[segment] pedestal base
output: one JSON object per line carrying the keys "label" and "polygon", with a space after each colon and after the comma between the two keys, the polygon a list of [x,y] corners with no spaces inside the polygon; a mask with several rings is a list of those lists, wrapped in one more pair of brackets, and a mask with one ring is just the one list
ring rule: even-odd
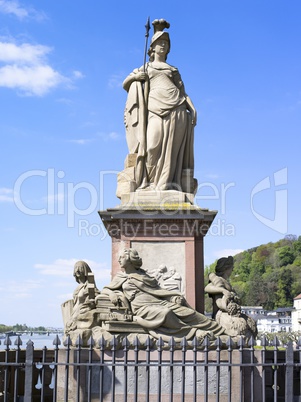
{"label": "pedestal base", "polygon": [[134,206],[140,206],[164,207],[164,205],[179,205],[187,203],[191,205],[193,204],[194,194],[177,191],[174,190],[158,191],[146,189],[147,190],[141,190],[134,192],[129,193],[121,195],[121,207],[126,208],[131,208]]}
{"label": "pedestal base", "polygon": [[[143,259],[143,269],[152,274],[161,266],[165,266],[169,272],[173,268],[177,275],[178,284],[181,281],[181,290],[191,307],[200,312],[204,312],[204,273],[203,250],[203,240],[217,212],[199,208],[189,202],[173,203],[165,202],[161,199],[159,205],[154,202],[148,203],[144,202],[133,204],[129,207],[122,206],[104,211],[100,211],[99,214],[112,240],[112,277],[120,270],[118,259],[124,248],[135,248]],[[175,286],[174,280],[171,285]]]}

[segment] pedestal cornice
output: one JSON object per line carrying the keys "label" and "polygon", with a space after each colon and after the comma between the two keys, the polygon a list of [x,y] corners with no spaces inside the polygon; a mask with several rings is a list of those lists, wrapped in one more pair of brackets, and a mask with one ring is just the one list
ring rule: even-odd
{"label": "pedestal cornice", "polygon": [[98,211],[104,225],[111,236],[112,237],[118,237],[123,236],[132,237],[142,233],[142,231],[144,236],[174,237],[185,236],[204,237],[207,233],[218,211],[200,208],[193,205],[181,206],[169,206],[161,209],[152,205],[152,207],[138,207],[126,208],[122,207],[110,208],[104,211]]}

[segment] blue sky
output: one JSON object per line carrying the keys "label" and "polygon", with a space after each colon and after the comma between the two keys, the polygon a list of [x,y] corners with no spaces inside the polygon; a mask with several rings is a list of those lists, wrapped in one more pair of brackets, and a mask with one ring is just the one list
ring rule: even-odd
{"label": "blue sky", "polygon": [[219,211],[211,231],[205,238],[205,263],[210,264],[218,257],[228,255],[271,241],[276,241],[289,233],[300,235],[300,188],[301,66],[301,4],[299,0],[238,0],[194,0],[182,3],[155,1],[150,2],[122,1],[16,1],[0,0],[0,129],[1,137],[0,226],[2,270],[0,287],[1,301],[0,323],[10,324],[23,323],[30,325],[62,326],[60,304],[72,295],[75,285],[72,275],[74,262],[79,259],[87,260],[95,273],[97,286],[101,288],[110,280],[111,248],[110,239],[102,227],[97,211],[119,205],[116,195],[116,173],[122,169],[127,150],[123,121],[123,112],[126,96],[121,83],[129,72],[143,63],[145,23],[147,18],[166,18],[170,23],[171,50],[167,61],[179,68],[186,88],[198,111],[198,124],[195,131],[195,172],[199,185],[195,203],[199,206]]}

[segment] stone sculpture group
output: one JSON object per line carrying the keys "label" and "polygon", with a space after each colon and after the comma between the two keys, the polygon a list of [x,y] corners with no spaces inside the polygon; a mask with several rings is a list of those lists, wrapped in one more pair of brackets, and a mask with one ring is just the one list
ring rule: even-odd
{"label": "stone sculpture group", "polygon": [[157,279],[146,272],[142,267],[142,260],[137,251],[133,249],[125,249],[119,257],[121,271],[100,292],[95,285],[93,273],[87,263],[79,260],[74,266],[74,276],[79,285],[74,291],[73,299],[63,304],[63,313],[65,325],[65,334],[70,336],[74,345],[80,335],[85,346],[91,336],[97,341],[103,336],[109,343],[114,334],[120,338],[136,336],[145,339],[146,334],[155,340],[161,338],[164,342],[168,342],[172,336],[178,343],[185,337],[188,341],[197,338],[200,345],[206,336],[212,341],[218,337],[225,338],[229,336],[236,338],[240,335],[248,339],[257,335],[256,325],[253,319],[241,313],[239,300],[227,279],[229,273],[233,267],[233,257],[223,258],[217,262],[216,272],[209,275],[210,282],[205,289],[213,299],[214,320],[198,312],[189,306],[182,293],[178,290],[171,290],[161,287]]}
{"label": "stone sculpture group", "polygon": [[[209,282],[205,290],[213,300],[213,317],[209,318],[187,304],[183,287],[183,278],[175,268],[168,266],[169,260],[156,267],[142,267],[142,259],[134,247],[126,247],[119,256],[120,272],[115,273],[111,283],[107,285],[100,291],[96,287],[93,273],[86,262],[78,261],[74,268],[74,276],[78,285],[73,294],[73,299],[66,302],[62,306],[65,329],[65,334],[70,336],[72,343],[76,344],[79,334],[85,346],[91,336],[97,341],[101,338],[110,341],[114,335],[122,340],[125,336],[129,339],[150,337],[155,340],[160,338],[166,343],[172,338],[179,343],[184,337],[189,341],[196,338],[200,343],[207,337],[211,340],[221,337],[255,337],[257,333],[256,322],[242,313],[239,298],[229,283],[229,277],[233,268],[233,257],[221,258],[217,263],[215,273],[209,274]],[[149,60],[125,78],[123,85],[128,94],[125,110],[126,137],[129,151],[123,172],[118,175],[117,194],[123,206],[123,197],[139,193],[147,198],[152,193],[159,193],[154,210],[161,206],[165,193],[186,194],[189,200],[193,199],[197,183],[194,177],[194,152],[193,148],[194,130],[197,120],[197,115],[194,105],[186,92],[178,69],[167,63],[167,57],[170,50],[170,36],[164,29],[169,28],[169,23],[162,19],[153,21],[154,33],[148,50]],[[177,207],[180,226],[187,229],[188,218],[181,210],[188,208],[191,215],[190,220],[195,216],[209,227],[216,213],[209,215],[208,210],[197,208],[191,201],[188,206],[178,200]],[[175,245],[185,242],[185,250],[190,250],[194,255],[198,255],[200,251],[190,249],[192,244],[201,248],[204,234],[190,231],[179,242],[170,236]],[[140,209],[134,212],[131,205],[128,221],[138,220],[140,225]],[[162,220],[161,215],[156,212],[159,220],[167,227],[172,227],[176,218]],[[113,210],[100,216],[113,219]],[[195,272],[202,272],[202,268],[195,266]],[[121,231],[116,234],[116,239],[120,241]],[[210,221],[206,221],[208,215],[213,216]],[[203,295],[205,289],[196,290]],[[147,237],[145,244],[150,241]],[[161,238],[155,240],[160,243]]]}

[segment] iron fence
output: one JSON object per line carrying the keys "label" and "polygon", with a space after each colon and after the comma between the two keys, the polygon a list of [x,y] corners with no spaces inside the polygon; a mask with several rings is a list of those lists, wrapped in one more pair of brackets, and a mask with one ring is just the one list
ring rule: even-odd
{"label": "iron fence", "polygon": [[68,337],[62,346],[59,336],[55,336],[52,348],[35,349],[32,340],[23,346],[19,336],[14,345],[10,345],[10,338],[6,339],[5,350],[0,352],[0,401],[28,402],[35,401],[85,401],[138,402],[142,401],[195,402],[199,401],[234,402],[242,401],[253,402],[285,401],[290,402],[301,401],[301,379],[300,375],[301,359],[301,339],[294,345],[290,342],[284,346],[280,346],[277,337],[270,345],[263,336],[261,347],[256,347],[253,338],[246,345],[242,339],[235,346],[231,338],[224,345],[219,338],[213,345],[206,337],[201,346],[196,339],[189,343],[184,337],[180,345],[172,338],[167,346],[160,338],[154,345],[149,337],[142,345],[136,337],[131,343],[127,338],[120,344],[115,336],[109,345],[102,337],[96,346],[90,337],[88,348],[83,348],[80,336],[73,347]]}

